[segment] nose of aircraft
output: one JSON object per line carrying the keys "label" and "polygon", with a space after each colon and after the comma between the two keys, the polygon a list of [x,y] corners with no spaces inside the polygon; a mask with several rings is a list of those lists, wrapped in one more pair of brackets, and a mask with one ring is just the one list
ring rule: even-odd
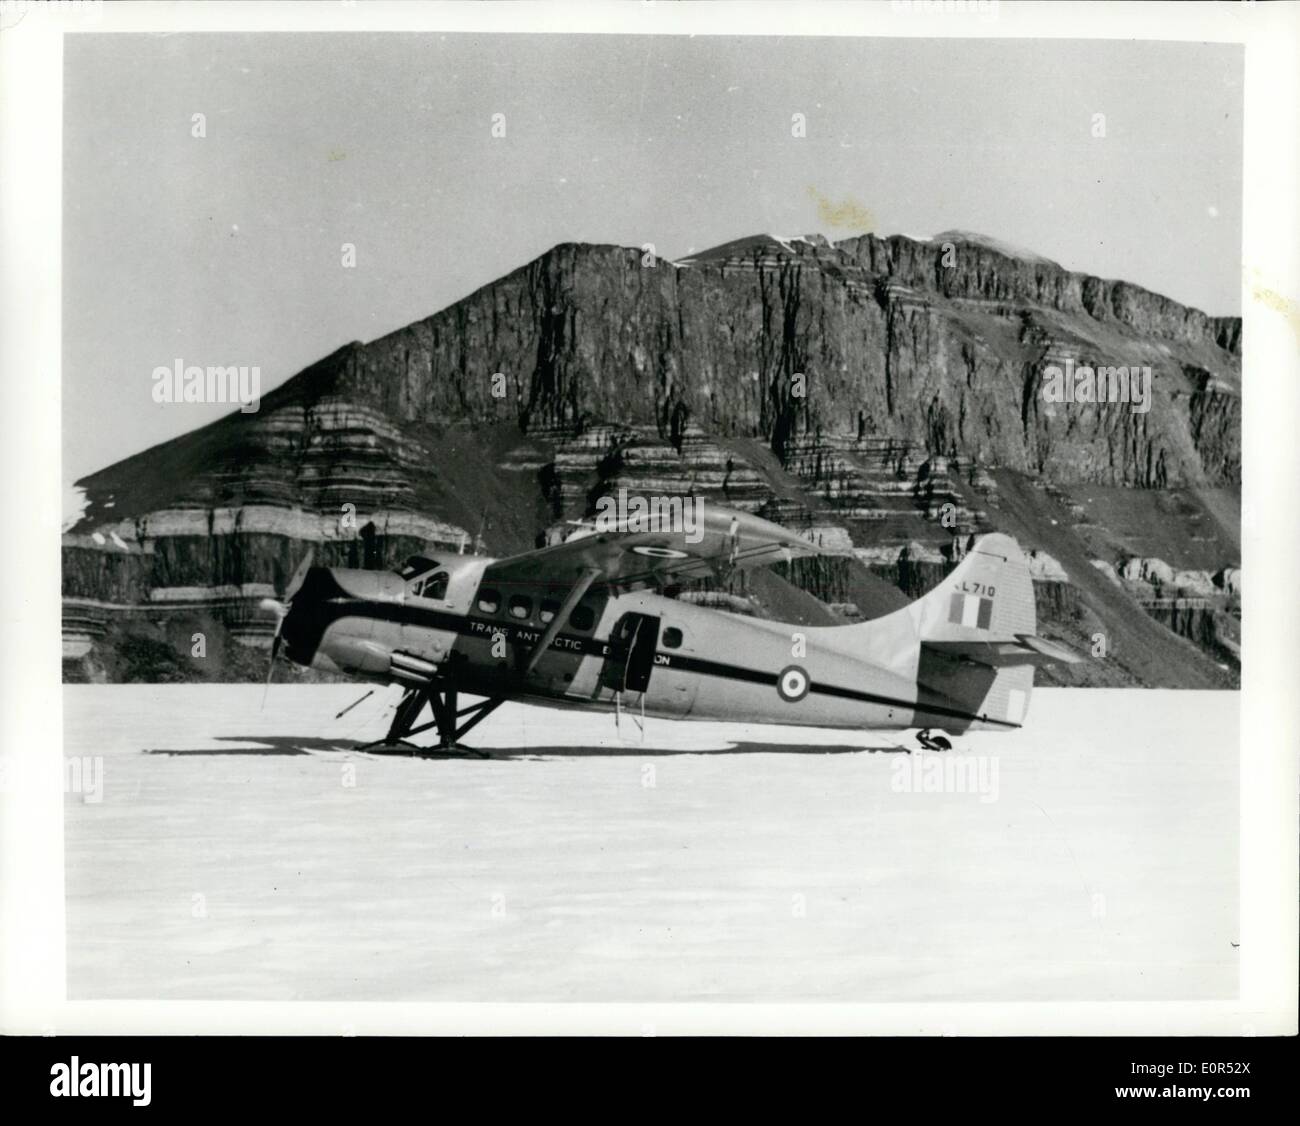
{"label": "nose of aircraft", "polygon": [[313,566],[307,572],[290,603],[281,628],[285,655],[295,663],[311,667],[317,658],[326,630],[339,617],[347,616],[346,609],[350,607],[355,615],[365,616],[364,605],[395,600],[403,588],[400,578],[389,573]]}
{"label": "nose of aircraft", "polygon": [[310,666],[326,624],[322,615],[323,605],[329,596],[329,589],[333,584],[329,567],[313,566],[308,569],[293,597],[289,602],[280,630],[285,656],[296,664]]}

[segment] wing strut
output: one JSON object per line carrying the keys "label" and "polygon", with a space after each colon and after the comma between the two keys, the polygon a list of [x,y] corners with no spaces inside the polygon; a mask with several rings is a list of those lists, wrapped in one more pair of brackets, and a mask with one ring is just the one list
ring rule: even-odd
{"label": "wing strut", "polygon": [[582,572],[566,596],[556,614],[530,653],[523,671],[525,676],[530,674],[547,649],[552,643],[567,620],[570,613],[601,572],[595,568],[588,568]]}

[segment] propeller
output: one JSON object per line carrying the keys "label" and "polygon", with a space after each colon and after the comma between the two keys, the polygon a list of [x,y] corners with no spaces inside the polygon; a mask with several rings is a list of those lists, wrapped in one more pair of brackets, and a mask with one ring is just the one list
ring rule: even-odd
{"label": "propeller", "polygon": [[314,556],[314,548],[309,548],[292,575],[281,599],[267,598],[260,600],[259,608],[273,612],[277,615],[277,621],[272,641],[262,703],[264,707],[267,691],[272,678],[274,667],[282,642],[281,631],[285,620],[291,608],[293,598],[301,587],[312,564]]}

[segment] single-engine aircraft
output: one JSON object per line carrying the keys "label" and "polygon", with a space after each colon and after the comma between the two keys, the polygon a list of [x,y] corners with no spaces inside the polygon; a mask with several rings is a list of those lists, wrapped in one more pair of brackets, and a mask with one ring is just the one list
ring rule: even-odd
{"label": "single-engine aircraft", "polygon": [[[406,739],[436,726],[441,754],[473,753],[460,739],[506,700],[662,717],[884,731],[918,729],[921,747],[950,749],[950,740],[931,731],[1013,730],[1025,720],[1036,665],[1080,660],[1075,652],[1036,636],[1035,598],[1027,562],[1013,537],[997,533],[981,536],[939,587],[899,611],[863,623],[815,627],[755,619],[666,596],[681,582],[820,553],[818,547],[766,519],[709,505],[689,537],[660,520],[581,529],[561,543],[501,559],[465,553],[410,558],[398,572],[316,567],[309,551],[280,599],[262,602],[279,616],[272,644],[269,678],[281,651],[293,663],[405,688],[387,735],[364,749],[416,749]],[[484,698],[461,709],[461,692]],[[426,705],[433,719],[420,723]]]}

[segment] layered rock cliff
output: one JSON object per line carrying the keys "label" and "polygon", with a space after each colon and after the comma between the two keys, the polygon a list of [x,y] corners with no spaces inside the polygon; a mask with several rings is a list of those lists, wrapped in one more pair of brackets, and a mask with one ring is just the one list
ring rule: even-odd
{"label": "layered rock cliff", "polygon": [[[778,520],[833,549],[832,561],[785,576],[821,599],[832,619],[873,615],[941,578],[960,536],[1002,525],[997,474],[1051,486],[1055,504],[1072,491],[1108,488],[1122,498],[1155,492],[1236,490],[1240,473],[1240,326],[1236,318],[1214,318],[1131,284],[1089,277],[958,231],[929,241],[868,235],[830,245],[822,238],[742,240],[678,263],[611,246],[564,244],[440,312],[378,340],[341,348],[265,395],[258,414],[236,414],[110,467],[82,481],[89,505],[64,546],[65,637],[73,637],[71,676],[129,675],[103,656],[123,630],[160,630],[200,613],[247,644],[263,642],[267,628],[250,606],[283,583],[309,542],[323,561],[385,567],[413,551],[458,550],[476,542],[499,554],[531,547],[549,524],[583,515],[607,491],[692,492]],[[1069,366],[1151,368],[1149,410],[1130,402],[1051,402],[1043,393],[1047,368]],[[1210,684],[1230,681],[1218,642],[1164,663],[1153,656],[1109,682]],[[767,581],[728,596],[750,598],[759,613],[817,613]],[[1040,576],[1040,606],[1064,619],[1083,612],[1058,577]],[[1181,566],[1235,566],[1237,547],[1226,542],[1219,558],[1178,560],[1178,544],[1159,550]],[[1116,567],[1140,547],[1116,541],[1091,554]]]}
{"label": "layered rock cliff", "polygon": [[[624,248],[563,245],[429,319],[334,358],[338,391],[405,421],[433,418],[514,419],[526,429],[572,432],[602,420],[655,425],[665,439],[690,420],[712,433],[763,437],[780,453],[795,436],[822,432],[893,438],[926,450],[1043,474],[1057,482],[1086,481],[1143,486],[1236,483],[1240,474],[1239,336],[1224,323],[1132,285],[1074,274],[1049,263],[1017,261],[975,243],[864,237],[829,246],[820,240],[751,240],[677,265]],[[1152,367],[1152,405],[1144,413],[1120,403],[1075,410],[1041,400],[1043,367],[1068,360],[1093,366]]]}

